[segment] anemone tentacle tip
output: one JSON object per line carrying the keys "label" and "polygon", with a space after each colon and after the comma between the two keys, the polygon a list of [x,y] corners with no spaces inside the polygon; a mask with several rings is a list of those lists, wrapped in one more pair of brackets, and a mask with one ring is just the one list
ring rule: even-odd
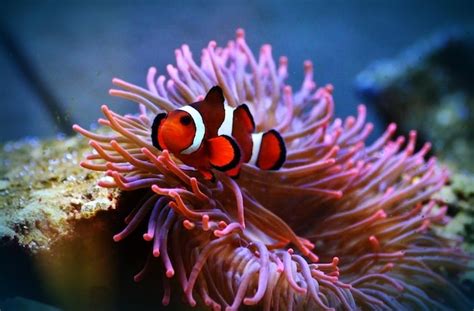
{"label": "anemone tentacle tip", "polygon": [[117,234],[113,236],[113,240],[116,242],[118,242],[122,240],[122,239],[121,235]]}

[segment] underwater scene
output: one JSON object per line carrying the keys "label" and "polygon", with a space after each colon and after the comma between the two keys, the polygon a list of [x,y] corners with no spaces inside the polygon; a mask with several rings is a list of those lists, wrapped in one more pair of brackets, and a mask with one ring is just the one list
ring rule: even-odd
{"label": "underwater scene", "polygon": [[33,310],[474,310],[474,3],[470,1],[214,1],[21,1],[3,1],[0,16],[0,92],[3,102],[0,117],[0,311]]}

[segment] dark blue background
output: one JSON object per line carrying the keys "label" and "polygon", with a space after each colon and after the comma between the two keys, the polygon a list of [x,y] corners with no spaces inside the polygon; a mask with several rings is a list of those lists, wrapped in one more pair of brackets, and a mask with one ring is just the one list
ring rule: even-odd
{"label": "dark blue background", "polygon": [[[0,49],[0,95],[3,110],[0,114],[0,142],[28,136],[50,137],[62,129],[58,124],[77,121],[86,127],[98,118],[100,105],[106,103],[121,111],[130,111],[136,107],[109,97],[107,93],[112,77],[116,76],[144,86],[146,72],[149,66],[156,65],[160,73],[164,73],[166,64],[174,62],[174,49],[184,43],[189,43],[196,57],[209,40],[214,39],[222,45],[234,36],[235,28],[245,27],[249,44],[256,53],[262,43],[272,43],[275,57],[288,55],[290,63],[290,83],[298,86],[302,78],[302,62],[306,59],[313,59],[318,84],[333,83],[335,87],[336,113],[342,116],[354,113],[358,101],[354,94],[353,83],[355,75],[373,60],[392,57],[420,38],[450,26],[473,26],[474,1],[250,1],[174,1],[134,1],[130,3],[123,1],[12,1],[2,4],[1,17],[3,28],[22,52],[32,72],[22,73],[17,53],[3,43]],[[50,102],[55,102],[60,109],[53,108]],[[369,118],[378,121],[372,111]]]}

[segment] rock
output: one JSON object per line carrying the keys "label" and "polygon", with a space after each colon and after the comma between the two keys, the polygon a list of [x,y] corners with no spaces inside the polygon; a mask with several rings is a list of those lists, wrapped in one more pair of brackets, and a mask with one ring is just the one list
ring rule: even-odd
{"label": "rock", "polygon": [[45,141],[41,141],[29,139],[5,144],[0,152],[0,238],[15,239],[20,245],[25,246],[34,251],[40,249],[47,249],[60,238],[69,234],[74,222],[80,219],[93,217],[99,210],[107,210],[115,208],[118,191],[101,188],[96,185],[99,175],[83,169],[78,165],[84,154],[91,151],[84,138],[74,137],[69,139],[62,138]]}

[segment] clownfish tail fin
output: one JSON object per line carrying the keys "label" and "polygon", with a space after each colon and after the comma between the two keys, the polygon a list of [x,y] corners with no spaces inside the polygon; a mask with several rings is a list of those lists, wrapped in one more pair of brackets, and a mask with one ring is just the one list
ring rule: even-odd
{"label": "clownfish tail fin", "polygon": [[255,165],[259,168],[265,170],[276,170],[280,169],[283,165],[286,159],[286,148],[285,143],[279,132],[273,129],[264,133],[260,133],[252,134],[253,145],[252,156],[250,163]]}
{"label": "clownfish tail fin", "polygon": [[225,135],[221,135],[207,140],[208,153],[210,164],[216,169],[222,171],[227,171],[232,169],[236,167],[240,164],[241,158],[241,153],[240,148],[236,141],[232,137]]}
{"label": "clownfish tail fin", "polygon": [[160,150],[161,152],[163,149],[164,148],[160,145],[158,136],[159,132],[159,129],[163,120],[166,118],[167,114],[165,113],[159,113],[155,118],[152,125],[152,129],[151,138],[153,146]]}

